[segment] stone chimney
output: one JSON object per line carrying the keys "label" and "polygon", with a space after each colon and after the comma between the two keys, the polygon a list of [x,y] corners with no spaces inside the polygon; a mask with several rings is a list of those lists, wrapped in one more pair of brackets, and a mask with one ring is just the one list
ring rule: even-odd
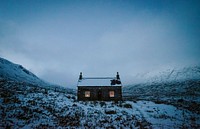
{"label": "stone chimney", "polygon": [[80,72],[79,79],[80,80],[82,80],[82,72]]}
{"label": "stone chimney", "polygon": [[117,72],[116,78],[119,79],[120,79],[119,73]]}

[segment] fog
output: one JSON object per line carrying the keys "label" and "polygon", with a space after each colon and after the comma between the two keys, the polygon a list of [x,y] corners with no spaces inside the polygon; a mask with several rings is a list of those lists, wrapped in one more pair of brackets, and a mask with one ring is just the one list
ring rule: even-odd
{"label": "fog", "polygon": [[22,65],[42,79],[53,83],[73,88],[76,86],[79,73],[83,71],[83,76],[111,76],[115,76],[118,71],[124,85],[134,83],[142,80],[142,78],[137,79],[136,75],[157,70],[164,70],[170,68],[175,68],[200,65],[200,22],[200,16],[199,1],[187,1],[182,0],[178,1],[164,0],[163,1],[157,0],[153,1],[149,0],[139,1],[103,0],[99,1],[83,0],[74,0],[58,1],[44,0],[24,1],[0,0],[0,56],[14,62]]}

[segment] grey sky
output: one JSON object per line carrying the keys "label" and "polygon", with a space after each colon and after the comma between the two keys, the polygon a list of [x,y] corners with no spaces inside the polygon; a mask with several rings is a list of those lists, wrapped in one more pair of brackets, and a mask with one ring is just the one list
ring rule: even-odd
{"label": "grey sky", "polygon": [[105,0],[60,0],[56,1],[46,0],[21,0],[17,1],[13,0],[0,0],[0,56],[17,63],[21,64],[43,79],[48,81],[70,87],[75,87],[78,79],[79,72],[82,71],[84,76],[115,76],[116,72],[120,72],[123,84],[133,83],[137,81],[135,77],[138,73],[142,73],[169,68],[199,65],[200,61],[200,2],[197,0],[190,1],[186,0],[174,1],[176,0],[149,0],[139,1]]}

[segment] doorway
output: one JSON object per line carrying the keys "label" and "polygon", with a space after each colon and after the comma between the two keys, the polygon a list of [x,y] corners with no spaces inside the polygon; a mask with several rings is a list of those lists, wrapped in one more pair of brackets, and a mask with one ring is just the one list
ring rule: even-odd
{"label": "doorway", "polygon": [[102,90],[99,90],[98,93],[98,100],[102,100]]}

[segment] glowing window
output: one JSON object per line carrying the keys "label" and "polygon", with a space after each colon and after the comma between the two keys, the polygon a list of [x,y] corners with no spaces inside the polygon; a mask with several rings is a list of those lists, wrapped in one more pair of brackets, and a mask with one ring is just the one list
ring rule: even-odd
{"label": "glowing window", "polygon": [[114,91],[109,91],[109,97],[114,97]]}
{"label": "glowing window", "polygon": [[90,91],[85,91],[85,97],[90,97]]}

